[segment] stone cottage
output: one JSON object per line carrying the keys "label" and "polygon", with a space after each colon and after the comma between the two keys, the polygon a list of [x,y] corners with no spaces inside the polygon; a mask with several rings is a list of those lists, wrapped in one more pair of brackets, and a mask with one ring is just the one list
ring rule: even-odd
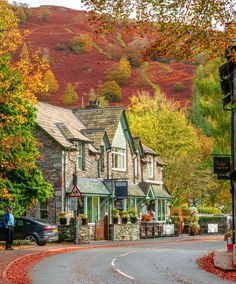
{"label": "stone cottage", "polygon": [[[53,186],[53,196],[45,203],[38,204],[31,213],[34,217],[54,223],[58,223],[58,213],[62,211],[71,213],[70,194],[75,182],[82,195],[79,204],[79,211],[87,214],[91,224],[107,215],[110,209],[116,207],[120,210],[126,210],[130,208],[134,208],[140,211],[147,211],[153,208],[156,213],[156,220],[163,223],[168,216],[168,204],[171,197],[163,183],[163,162],[156,152],[143,144],[139,137],[132,137],[129,127],[124,108],[120,107],[75,109],[67,109],[40,102],[37,106],[37,119],[38,125],[34,134],[39,143],[41,155],[38,161],[38,165],[47,181],[51,182]],[[73,181],[73,175],[76,171],[77,179]]]}

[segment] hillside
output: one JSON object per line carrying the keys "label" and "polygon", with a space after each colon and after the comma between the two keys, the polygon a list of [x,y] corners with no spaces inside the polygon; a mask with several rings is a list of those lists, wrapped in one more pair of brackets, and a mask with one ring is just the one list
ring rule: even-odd
{"label": "hillside", "polygon": [[[92,88],[97,88],[105,78],[107,72],[112,66],[118,62],[113,53],[123,54],[126,47],[131,45],[135,41],[141,43],[143,39],[134,34],[128,34],[120,29],[115,33],[106,36],[102,35],[97,36],[88,22],[87,12],[82,11],[78,11],[62,7],[52,6],[45,6],[50,13],[47,19],[40,19],[39,15],[42,14],[42,8],[31,8],[31,18],[21,26],[21,29],[31,31],[26,41],[29,52],[40,47],[44,54],[48,56],[51,68],[59,84],[59,88],[58,92],[50,96],[48,100],[51,104],[63,105],[62,99],[66,84],[70,83],[74,85],[81,101],[75,106],[81,107],[82,103],[86,104],[88,100],[88,91]],[[122,93],[123,95],[122,104],[127,105],[132,94],[142,89],[153,93],[157,84],[168,97],[181,102],[182,106],[188,104],[191,94],[193,76],[196,68],[194,65],[175,62],[165,62],[155,59],[156,61],[145,62],[144,65],[138,68],[132,67],[132,75],[122,87]],[[86,34],[93,38],[93,46],[90,52],[75,54],[68,48],[68,43],[70,39],[81,34]]]}

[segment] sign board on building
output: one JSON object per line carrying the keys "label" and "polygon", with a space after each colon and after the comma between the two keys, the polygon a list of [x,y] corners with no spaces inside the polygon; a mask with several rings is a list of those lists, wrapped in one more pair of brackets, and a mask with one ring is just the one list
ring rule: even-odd
{"label": "sign board on building", "polygon": [[129,197],[128,196],[128,182],[126,181],[115,181],[115,196],[117,199],[121,199]]}
{"label": "sign board on building", "polygon": [[218,233],[218,224],[208,224],[208,233]]}
{"label": "sign board on building", "polygon": [[73,211],[77,210],[78,206],[78,198],[77,197],[74,197],[70,198],[70,210]]}
{"label": "sign board on building", "polygon": [[231,161],[230,156],[220,156],[212,158],[214,159],[214,173],[219,174],[221,174],[230,173],[231,169]]}
{"label": "sign board on building", "polygon": [[74,185],[71,191],[70,196],[71,197],[82,197],[82,194],[77,186],[78,185]]}

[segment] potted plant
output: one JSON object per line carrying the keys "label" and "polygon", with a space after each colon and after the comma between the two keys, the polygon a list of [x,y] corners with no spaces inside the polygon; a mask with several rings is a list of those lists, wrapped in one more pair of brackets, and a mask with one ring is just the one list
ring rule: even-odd
{"label": "potted plant", "polygon": [[153,218],[150,214],[144,214],[142,217],[142,221],[145,222],[150,222],[154,219]]}
{"label": "potted plant", "polygon": [[119,210],[117,208],[113,208],[115,209],[112,209],[111,216],[112,214],[112,223],[117,224],[118,224],[118,220],[120,215],[119,214]]}
{"label": "potted plant", "polygon": [[130,218],[131,223],[137,223],[138,217],[139,212],[135,209],[132,208],[128,210]]}
{"label": "potted plant", "polygon": [[122,224],[127,224],[129,216],[129,212],[127,211],[123,211],[122,214]]}
{"label": "potted plant", "polygon": [[82,221],[82,225],[87,225],[88,223],[88,218],[87,214],[80,214],[80,217]]}
{"label": "potted plant", "polygon": [[67,223],[67,213],[63,211],[61,212],[59,212],[58,216],[59,214],[59,219],[60,225],[66,225]]}

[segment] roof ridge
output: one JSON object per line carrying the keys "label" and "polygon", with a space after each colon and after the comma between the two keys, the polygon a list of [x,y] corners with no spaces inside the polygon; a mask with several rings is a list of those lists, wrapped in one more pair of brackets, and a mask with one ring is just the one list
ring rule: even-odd
{"label": "roof ridge", "polygon": [[115,109],[119,109],[123,110],[125,109],[124,106],[111,106],[111,107],[95,108],[73,108],[72,111],[75,112],[89,112],[94,111],[92,112],[97,111],[106,110]]}

